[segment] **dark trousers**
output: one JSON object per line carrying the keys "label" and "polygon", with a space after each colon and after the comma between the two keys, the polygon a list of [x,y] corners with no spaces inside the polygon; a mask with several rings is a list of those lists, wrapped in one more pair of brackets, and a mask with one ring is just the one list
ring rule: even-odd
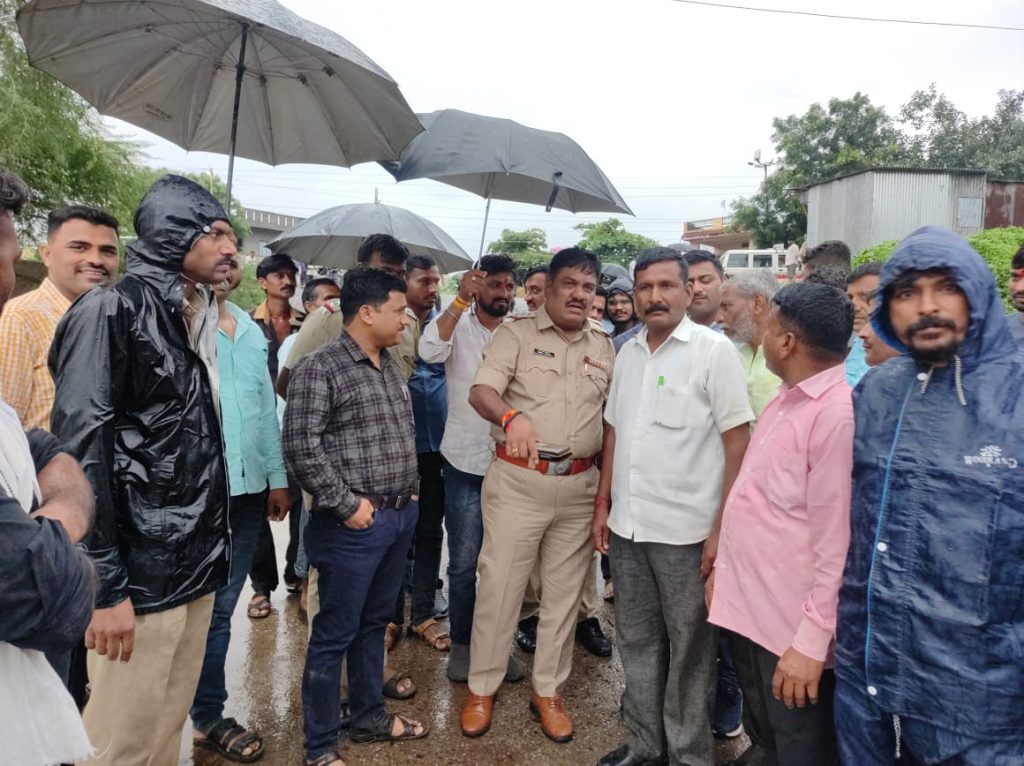
{"label": "dark trousers", "polygon": [[[254,594],[268,595],[276,589],[280,582],[277,566],[276,549],[271,524],[264,514],[256,550],[249,573]],[[301,489],[289,478],[290,507],[288,516],[289,532],[289,543],[286,550],[286,562],[284,576],[285,584],[291,584],[298,580],[294,570],[300,536],[299,532],[302,504]]]}
{"label": "dark trousers", "polygon": [[[1019,737],[996,740],[983,740],[937,728],[926,721],[904,718],[899,719],[900,735],[897,739],[897,720],[874,702],[865,690],[839,680],[835,695],[835,724],[842,764],[846,766],[935,766],[989,766],[1024,763],[1024,731]],[[956,699],[943,700],[952,707],[959,703]]]}
{"label": "dark trousers", "polygon": [[667,755],[672,764],[713,764],[714,747],[711,729],[711,715],[713,706],[717,631],[708,623],[700,567],[702,544],[680,545],[635,542],[612,533],[610,543],[610,557],[616,596],[614,601],[617,641],[626,683],[623,711],[631,750],[650,760]]}
{"label": "dark trousers", "polygon": [[730,633],[731,647],[744,698],[743,721],[745,729],[755,746],[763,748],[768,766],[833,766],[839,763],[833,719],[833,702],[836,682],[834,671],[825,669],[819,684],[819,699],[816,705],[807,704],[804,708],[787,708],[783,702],[774,698],[772,691],[772,679],[780,658],[754,642],[735,633]]}
{"label": "dark trousers", "polygon": [[[432,617],[444,535],[443,525],[445,505],[444,484],[442,474],[442,459],[439,452],[417,454],[419,477],[419,516],[411,551],[413,560],[410,584],[412,596],[411,623],[414,627]],[[403,625],[406,599],[405,588],[401,588],[392,622]]]}
{"label": "dark trousers", "polygon": [[225,662],[231,634],[231,619],[239,598],[256,549],[262,522],[266,522],[267,492],[232,496],[229,501],[229,522],[231,534],[231,566],[228,583],[216,592],[202,668],[190,715],[196,729],[206,732],[223,718],[224,705],[228,697],[225,681]]}
{"label": "dark trousers", "polygon": [[352,529],[328,514],[316,513],[306,529],[305,542],[310,566],[317,568],[320,609],[313,620],[302,681],[305,745],[308,759],[314,759],[336,747],[340,732],[340,689],[342,659],[347,661],[352,729],[388,730],[389,718],[382,700],[385,631],[400,587],[406,558],[417,523],[418,509],[414,501],[401,510],[379,510],[368,529]]}

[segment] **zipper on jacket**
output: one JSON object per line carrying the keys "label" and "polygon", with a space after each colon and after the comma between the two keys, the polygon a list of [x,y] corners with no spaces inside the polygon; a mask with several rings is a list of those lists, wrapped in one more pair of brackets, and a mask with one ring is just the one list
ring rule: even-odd
{"label": "zipper on jacket", "polygon": [[901,431],[906,409],[916,387],[912,384],[905,398],[901,407],[885,467],[882,493],[879,506],[879,513],[873,538],[866,590],[866,621],[864,666],[865,676],[865,683],[868,683],[871,640],[871,609],[874,571],[880,535],[888,504],[888,495],[891,476],[891,469]]}

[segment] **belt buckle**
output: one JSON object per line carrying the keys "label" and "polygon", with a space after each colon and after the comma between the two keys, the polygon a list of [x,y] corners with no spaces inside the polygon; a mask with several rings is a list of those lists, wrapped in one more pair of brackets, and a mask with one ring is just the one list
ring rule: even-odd
{"label": "belt buckle", "polygon": [[572,469],[573,459],[571,457],[560,461],[548,463],[547,475],[552,476],[565,476],[570,474]]}

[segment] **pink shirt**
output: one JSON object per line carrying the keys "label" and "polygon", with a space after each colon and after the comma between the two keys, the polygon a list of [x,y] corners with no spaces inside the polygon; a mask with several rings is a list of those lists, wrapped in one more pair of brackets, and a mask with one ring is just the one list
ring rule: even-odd
{"label": "pink shirt", "polygon": [[779,395],[769,403],[758,420],[737,479],[725,505],[709,622],[743,635],[780,657],[790,646],[815,660],[828,661],[835,631],[838,595],[848,547],[854,425],[851,395],[843,363],[811,377],[792,388],[781,387]]}

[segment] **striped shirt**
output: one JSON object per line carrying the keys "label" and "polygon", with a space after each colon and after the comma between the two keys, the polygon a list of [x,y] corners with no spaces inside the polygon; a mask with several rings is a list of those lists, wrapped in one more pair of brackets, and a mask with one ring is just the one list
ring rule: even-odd
{"label": "striped shirt", "polygon": [[0,396],[17,414],[25,429],[40,428],[49,430],[55,387],[47,363],[48,352],[58,324],[71,304],[48,277],[37,289],[8,301],[0,315]]}

